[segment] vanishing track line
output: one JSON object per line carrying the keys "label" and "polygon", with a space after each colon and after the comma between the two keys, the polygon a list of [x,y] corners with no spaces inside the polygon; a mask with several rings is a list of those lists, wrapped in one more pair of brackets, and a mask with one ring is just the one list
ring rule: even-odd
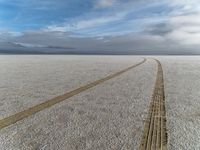
{"label": "vanishing track line", "polygon": [[144,128],[144,132],[142,138],[140,148],[140,150],[167,150],[167,139],[166,120],[165,101],[164,85],[163,72],[161,64],[158,60],[156,60],[158,67],[156,81],[154,91],[152,97],[151,103],[150,104],[149,115],[145,122]]}
{"label": "vanishing track line", "polygon": [[120,75],[142,64],[146,61],[145,57],[144,60],[139,63],[129,67],[116,73],[109,75],[101,79],[97,80],[93,82],[80,87],[72,91],[68,92],[64,94],[51,99],[47,101],[37,105],[29,108],[23,111],[17,113],[1,120],[0,121],[0,129],[2,129],[15,123],[32,115],[36,113],[52,106],[63,101],[80,93],[98,85],[104,82]]}

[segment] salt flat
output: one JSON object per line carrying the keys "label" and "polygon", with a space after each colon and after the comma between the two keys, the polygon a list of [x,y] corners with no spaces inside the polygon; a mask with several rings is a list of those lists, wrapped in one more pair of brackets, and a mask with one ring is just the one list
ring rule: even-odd
{"label": "salt flat", "polygon": [[[41,149],[50,150],[54,149],[65,150],[85,149],[88,150],[121,149],[126,150],[139,148],[144,126],[144,122],[148,115],[149,106],[155,83],[157,67],[156,61],[148,58],[145,63],[119,76],[109,80],[53,106],[37,113],[12,125],[0,130],[0,149],[5,150],[30,150]],[[0,68],[1,72],[0,77],[1,84],[0,85],[0,116],[3,118],[49,99],[85,84],[126,68],[141,61],[142,57],[130,56],[0,56]],[[164,81],[165,87],[168,139],[168,148],[173,150],[182,149],[186,150],[191,149],[200,149],[200,132],[199,134],[200,122],[199,102],[200,90],[200,57],[166,56],[154,56],[161,61],[164,72]]]}
{"label": "salt flat", "polygon": [[[1,149],[78,149],[111,149],[116,148],[131,149],[138,146],[140,142],[140,138],[143,128],[143,122],[146,117],[150,96],[153,89],[155,77],[156,63],[149,59],[148,62],[120,76],[110,80],[87,91],[71,98],[50,108],[40,112],[30,117],[20,121],[15,124],[1,130],[0,132]],[[93,65],[89,62],[95,62],[99,59],[102,63],[102,67],[110,68],[104,75],[120,69],[125,68],[136,63],[140,62],[143,58],[127,57],[118,57],[112,58],[108,57],[84,58],[77,57],[78,60],[83,59],[88,60],[88,64]],[[92,72],[87,71],[87,75],[91,76]],[[111,62],[109,67],[106,61]],[[91,77],[89,81],[95,79]]]}
{"label": "salt flat", "polygon": [[93,81],[122,69],[142,60],[141,58],[131,57],[120,57],[116,56],[112,57],[108,56],[48,56],[13,56],[5,56],[1,55],[0,58],[0,68],[1,72],[0,77],[1,84],[0,85],[0,118],[6,117],[12,114],[23,110],[29,107],[33,106],[46,100],[61,94],[85,84],[91,81]]}
{"label": "salt flat", "polygon": [[196,56],[186,56],[188,57],[180,56],[174,57],[160,57],[164,70],[165,82],[166,108],[167,116],[167,121],[169,149],[175,150],[179,149],[186,150],[199,150],[200,148],[200,108],[200,91],[200,57]]}

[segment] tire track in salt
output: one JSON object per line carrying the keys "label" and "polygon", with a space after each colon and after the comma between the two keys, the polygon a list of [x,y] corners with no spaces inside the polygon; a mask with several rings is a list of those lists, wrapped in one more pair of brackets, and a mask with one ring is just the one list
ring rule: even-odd
{"label": "tire track in salt", "polygon": [[144,60],[140,62],[125,69],[115,73],[107,76],[103,78],[90,83],[80,87],[76,89],[59,96],[55,97],[40,104],[34,106],[22,111],[5,118],[1,119],[0,122],[0,130],[13,124],[34,114],[50,107],[56,104],[66,100],[78,94],[94,87],[104,82],[121,75],[122,74],[142,64],[146,61],[145,57]]}
{"label": "tire track in salt", "polygon": [[160,62],[161,61],[156,60],[156,61],[158,65],[156,81],[152,98],[150,105],[148,117],[145,122],[144,129],[144,131],[139,149],[142,150],[167,150],[167,139],[166,120],[165,101],[164,85],[163,72],[162,66]]}

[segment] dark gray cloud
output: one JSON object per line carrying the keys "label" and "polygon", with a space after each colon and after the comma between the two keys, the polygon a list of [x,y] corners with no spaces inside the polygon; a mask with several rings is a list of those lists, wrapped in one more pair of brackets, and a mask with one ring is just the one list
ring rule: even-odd
{"label": "dark gray cloud", "polygon": [[200,51],[195,47],[189,46],[183,46],[165,39],[161,36],[154,35],[132,34],[128,34],[114,37],[110,36],[102,37],[73,37],[73,33],[47,32],[43,33],[39,32],[28,32],[22,36],[15,38],[10,42],[4,42],[0,43],[1,45],[0,52],[5,52],[6,49],[8,53],[18,52],[16,53],[32,53],[39,54],[37,53],[46,54],[48,53],[53,54],[57,53],[60,54],[196,54]]}
{"label": "dark gray cloud", "polygon": [[159,24],[154,24],[146,27],[144,31],[144,33],[151,34],[152,35],[156,35],[163,36],[167,34],[168,34],[174,30],[173,27],[172,27],[167,23],[157,23]]}

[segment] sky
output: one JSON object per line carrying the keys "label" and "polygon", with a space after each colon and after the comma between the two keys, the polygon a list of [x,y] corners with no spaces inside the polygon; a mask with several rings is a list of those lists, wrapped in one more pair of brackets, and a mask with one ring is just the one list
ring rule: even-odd
{"label": "sky", "polygon": [[200,0],[55,0],[0,0],[0,53],[75,53],[114,54],[200,54]]}

